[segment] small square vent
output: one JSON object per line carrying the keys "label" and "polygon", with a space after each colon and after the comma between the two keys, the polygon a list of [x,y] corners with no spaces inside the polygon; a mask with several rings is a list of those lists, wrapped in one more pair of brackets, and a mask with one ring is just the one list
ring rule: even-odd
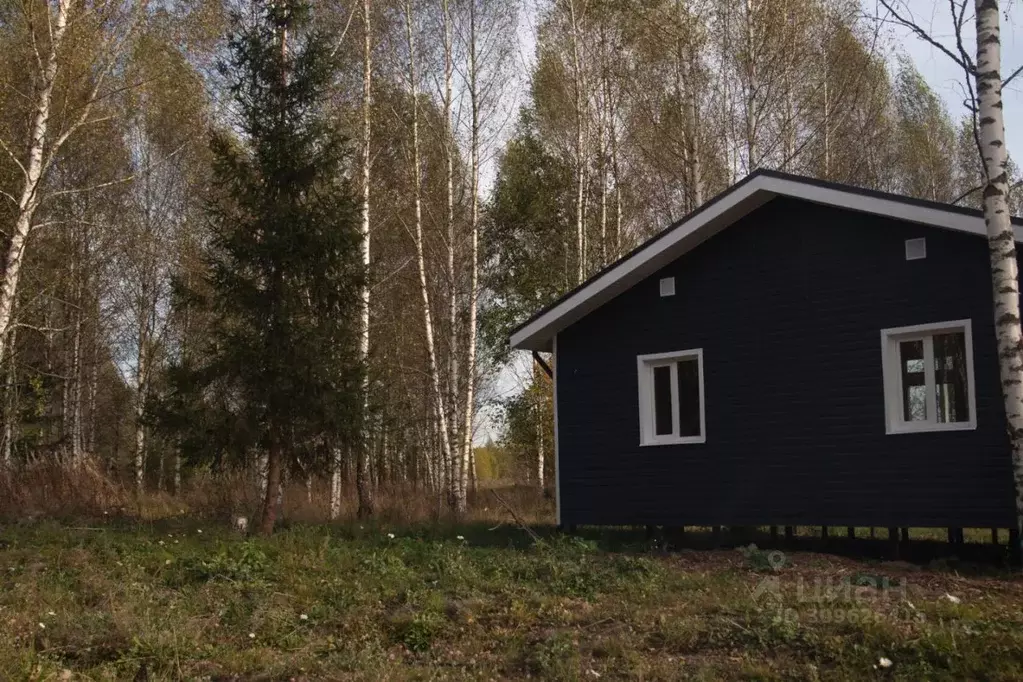
{"label": "small square vent", "polygon": [[927,257],[926,242],[926,238],[918,238],[914,239],[909,239],[905,241],[905,257],[906,261],[924,259]]}
{"label": "small square vent", "polygon": [[675,295],[675,277],[668,277],[660,280],[660,297],[666,297]]}

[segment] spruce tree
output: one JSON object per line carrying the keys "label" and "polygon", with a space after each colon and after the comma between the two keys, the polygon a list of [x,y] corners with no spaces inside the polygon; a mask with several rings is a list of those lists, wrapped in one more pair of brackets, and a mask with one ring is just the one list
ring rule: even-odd
{"label": "spruce tree", "polygon": [[210,212],[212,235],[208,253],[208,277],[201,300],[215,321],[210,345],[191,377],[206,396],[217,395],[218,410],[231,413],[216,421],[232,432],[226,441],[238,456],[266,455],[266,489],[259,532],[270,535],[275,523],[278,491],[284,468],[324,465],[331,445],[353,444],[359,431],[362,371],[357,351],[359,292],[365,274],[358,246],[358,205],[348,179],[350,151],[325,112],[324,100],[337,71],[327,36],[311,28],[309,7],[293,0],[256,0],[245,14],[235,16],[221,73],[229,84],[236,117],[231,127],[213,135],[214,175]]}

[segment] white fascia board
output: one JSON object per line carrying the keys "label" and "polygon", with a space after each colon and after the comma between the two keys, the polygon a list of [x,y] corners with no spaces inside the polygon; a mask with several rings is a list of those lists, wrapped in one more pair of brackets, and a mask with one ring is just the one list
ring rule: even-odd
{"label": "white fascia board", "polygon": [[[986,234],[986,226],[983,217],[965,214],[937,207],[919,205],[904,201],[866,195],[853,191],[848,191],[769,176],[762,176],[760,186],[777,194],[800,199],[816,203],[931,226],[949,229],[982,236]],[[1015,241],[1023,241],[1023,228],[1013,225]]]}
{"label": "white fascia board", "polygon": [[[776,196],[786,196],[824,205],[983,236],[987,233],[983,217],[927,206],[762,174],[709,206],[663,236],[559,303],[542,315],[511,335],[510,343],[513,348],[550,352],[553,335],[581,318]],[[1013,226],[1016,242],[1023,242],[1023,227]]]}

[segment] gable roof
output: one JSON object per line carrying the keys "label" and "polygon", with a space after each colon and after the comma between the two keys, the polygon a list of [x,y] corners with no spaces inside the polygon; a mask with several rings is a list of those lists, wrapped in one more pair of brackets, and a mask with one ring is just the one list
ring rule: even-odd
{"label": "gable roof", "polygon": [[[982,211],[768,170],[758,170],[703,205],[693,212],[539,311],[511,332],[510,345],[517,349],[551,351],[554,336],[563,329],[774,198],[780,196],[983,236],[987,233]],[[1023,241],[1023,220],[1012,218],[1016,242]]]}

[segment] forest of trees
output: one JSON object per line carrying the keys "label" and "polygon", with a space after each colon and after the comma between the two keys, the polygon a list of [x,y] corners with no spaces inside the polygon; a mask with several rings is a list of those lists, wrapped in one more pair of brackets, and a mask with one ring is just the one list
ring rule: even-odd
{"label": "forest of trees", "polygon": [[500,426],[501,475],[542,486],[553,477],[550,381],[538,367],[513,380],[529,364],[508,355],[506,336],[513,325],[757,168],[768,168],[980,208],[982,172],[971,120],[954,118],[881,24],[854,0],[322,0],[307,6],[288,1],[15,0],[0,12],[0,41],[7,56],[0,68],[0,224],[5,242],[0,290],[0,461],[10,470],[27,461],[93,462],[138,489],[181,490],[195,468],[243,467],[259,473],[268,492],[282,476],[328,480],[330,513],[337,515],[344,481],[356,482],[361,513],[373,514],[375,489],[390,482],[417,485],[462,512],[477,475],[474,446],[486,421]]}

